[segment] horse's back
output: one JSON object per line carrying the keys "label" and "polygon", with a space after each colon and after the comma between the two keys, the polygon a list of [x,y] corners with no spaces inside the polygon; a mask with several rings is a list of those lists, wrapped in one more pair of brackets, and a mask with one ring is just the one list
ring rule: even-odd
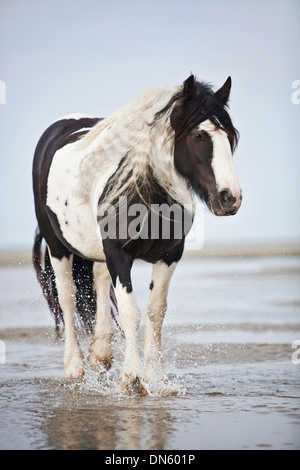
{"label": "horse's back", "polygon": [[68,144],[76,141],[90,130],[100,119],[84,115],[74,114],[63,117],[55,122],[46,129],[38,141],[35,151],[33,162],[33,187],[35,191],[48,176],[50,166],[56,151]]}
{"label": "horse's back", "polygon": [[[60,242],[69,249],[73,247],[68,242],[63,235],[62,224],[59,220],[59,215],[52,211],[48,206],[47,200],[52,189],[48,187],[49,179],[49,175],[51,171],[51,166],[55,159],[54,157],[65,148],[70,148],[69,144],[74,144],[83,136],[95,125],[99,122],[99,118],[76,114],[66,116],[55,122],[47,128],[40,138],[36,147],[33,162],[32,174],[33,180],[33,188],[37,220],[40,230],[48,244],[52,242],[56,235]],[[63,184],[56,184],[58,199],[63,191],[67,180],[63,180]],[[72,159],[72,152],[70,152],[71,157]]]}

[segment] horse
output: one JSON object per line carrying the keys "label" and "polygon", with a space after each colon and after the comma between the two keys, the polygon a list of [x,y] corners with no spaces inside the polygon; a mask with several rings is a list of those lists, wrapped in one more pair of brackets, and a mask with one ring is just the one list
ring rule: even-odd
{"label": "horse", "polygon": [[[186,236],[194,220],[196,201],[200,199],[215,216],[228,216],[236,214],[242,202],[242,193],[234,165],[233,154],[238,144],[239,134],[232,122],[227,108],[231,89],[231,76],[216,92],[209,83],[200,81],[192,74],[180,85],[170,88],[149,88],[124,106],[104,119],[78,114],[65,116],[54,123],[43,133],[35,149],[32,172],[34,198],[37,226],[32,253],[33,264],[44,295],[55,318],[57,332],[62,322],[64,326],[64,376],[71,379],[79,379],[85,374],[85,363],[78,336],[78,317],[93,335],[87,358],[91,367],[100,372],[109,370],[114,360],[114,316],[125,338],[125,352],[122,367],[121,388],[128,394],[148,394],[154,381],[167,382],[161,350],[162,325],[166,313],[169,284],[175,268],[183,255]],[[131,269],[136,258],[153,264],[144,335],[144,361],[140,356],[137,337],[140,320],[140,312],[134,294],[131,277]],[[163,228],[165,222],[168,227],[167,233]]]}

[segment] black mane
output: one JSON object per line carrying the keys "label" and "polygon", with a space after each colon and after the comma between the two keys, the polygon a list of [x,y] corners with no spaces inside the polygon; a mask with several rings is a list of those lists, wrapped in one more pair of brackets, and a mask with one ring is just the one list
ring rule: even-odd
{"label": "black mane", "polygon": [[202,122],[208,119],[215,125],[217,129],[223,129],[227,134],[233,152],[238,144],[239,134],[232,122],[227,109],[227,104],[222,103],[210,85],[204,82],[200,82],[195,80],[193,93],[187,94],[183,86],[179,92],[175,93],[164,108],[155,114],[155,118],[153,124],[158,120],[174,105],[174,108],[171,114],[171,123],[172,129],[175,133],[175,142],[183,138]]}

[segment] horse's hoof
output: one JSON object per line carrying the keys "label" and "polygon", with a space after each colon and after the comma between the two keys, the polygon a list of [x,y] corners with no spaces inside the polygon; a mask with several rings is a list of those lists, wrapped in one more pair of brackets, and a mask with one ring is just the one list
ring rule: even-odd
{"label": "horse's hoof", "polygon": [[89,353],[88,360],[91,367],[93,369],[97,372],[104,372],[110,370],[113,360],[113,356],[111,355],[106,356],[102,357],[97,355],[93,353]]}
{"label": "horse's hoof", "polygon": [[78,352],[74,351],[72,352],[68,352],[64,357],[64,376],[65,378],[74,379],[80,379],[85,373],[85,368],[83,358],[81,351]]}
{"label": "horse's hoof", "polygon": [[137,395],[141,396],[145,396],[148,394],[147,390],[141,381],[141,380],[138,376],[134,377],[131,375],[127,374],[126,373],[122,382],[121,386],[125,393],[131,396]]}
{"label": "horse's hoof", "polygon": [[95,371],[102,372],[108,371],[112,366],[114,354],[111,345],[111,337],[109,341],[110,342],[97,339],[94,341],[90,347],[89,352],[88,360],[90,365]]}
{"label": "horse's hoof", "polygon": [[69,379],[73,379],[73,380],[82,378],[84,376],[85,372],[84,367],[83,367],[79,365],[76,366],[72,364],[64,368],[64,377]]}

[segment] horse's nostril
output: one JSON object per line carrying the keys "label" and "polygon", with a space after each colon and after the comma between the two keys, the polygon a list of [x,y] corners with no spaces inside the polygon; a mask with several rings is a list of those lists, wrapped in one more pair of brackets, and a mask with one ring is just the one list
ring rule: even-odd
{"label": "horse's nostril", "polygon": [[219,200],[222,206],[225,207],[229,207],[233,206],[236,201],[236,199],[232,194],[231,190],[227,188],[225,188],[219,192]]}

